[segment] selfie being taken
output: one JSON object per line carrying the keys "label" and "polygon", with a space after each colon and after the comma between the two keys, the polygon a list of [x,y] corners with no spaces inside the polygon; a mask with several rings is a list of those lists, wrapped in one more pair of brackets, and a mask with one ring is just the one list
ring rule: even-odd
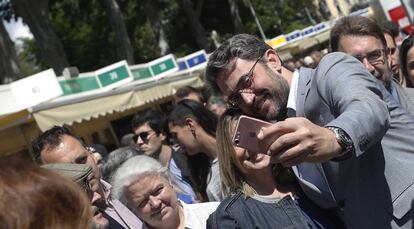
{"label": "selfie being taken", "polygon": [[96,1],[66,0],[54,1],[0,0],[0,159],[0,229],[30,228],[143,229],[212,229],[243,228],[278,229],[414,229],[414,0],[282,0],[274,1],[198,0],[156,1],[110,0]]}

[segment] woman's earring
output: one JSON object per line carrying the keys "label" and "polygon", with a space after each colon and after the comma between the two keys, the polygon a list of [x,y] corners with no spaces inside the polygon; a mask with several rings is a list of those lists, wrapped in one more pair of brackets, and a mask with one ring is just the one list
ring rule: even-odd
{"label": "woman's earring", "polygon": [[191,128],[191,132],[194,137],[196,137],[195,130],[196,129]]}

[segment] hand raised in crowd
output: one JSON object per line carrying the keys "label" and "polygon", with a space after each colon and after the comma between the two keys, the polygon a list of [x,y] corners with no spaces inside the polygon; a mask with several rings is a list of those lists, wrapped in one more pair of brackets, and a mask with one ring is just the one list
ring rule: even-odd
{"label": "hand raised in crowd", "polygon": [[272,144],[268,147],[267,152],[272,158],[272,163],[279,163],[286,167],[292,166],[304,162],[324,162],[336,157],[341,153],[342,149],[338,143],[333,132],[326,128],[314,124],[305,118],[297,117],[299,118],[289,118],[284,121],[278,122],[262,130],[258,135],[259,141],[264,142],[269,141],[269,138],[274,139]]}

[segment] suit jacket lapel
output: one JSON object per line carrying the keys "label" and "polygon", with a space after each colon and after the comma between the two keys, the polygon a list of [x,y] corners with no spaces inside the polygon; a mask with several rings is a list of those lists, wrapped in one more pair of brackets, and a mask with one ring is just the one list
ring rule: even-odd
{"label": "suit jacket lapel", "polygon": [[[297,176],[300,184],[303,190],[307,193],[308,197],[323,207],[334,207],[336,203],[331,191],[323,169],[321,164],[317,163],[303,163],[293,167],[293,171]],[[298,81],[298,85],[296,99],[296,117],[306,117],[305,112],[305,102],[310,90],[312,80],[314,73],[314,69],[302,68],[301,67]],[[308,171],[316,172],[320,175],[314,174],[314,176],[320,176],[320,177],[326,185],[328,190],[324,190],[317,187],[302,176],[301,172],[297,169],[304,170],[306,166]]]}
{"label": "suit jacket lapel", "polygon": [[299,117],[305,117],[304,111],[305,101],[310,89],[312,76],[313,76],[313,69],[304,68],[300,68],[299,73],[298,85],[296,99],[296,116]]}

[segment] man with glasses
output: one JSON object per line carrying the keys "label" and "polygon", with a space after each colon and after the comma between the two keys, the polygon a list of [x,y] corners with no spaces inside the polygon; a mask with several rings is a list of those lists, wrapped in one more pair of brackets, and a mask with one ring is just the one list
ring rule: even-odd
{"label": "man with glasses", "polygon": [[[227,96],[229,105],[241,109],[245,114],[274,122],[271,126],[262,129],[257,138],[264,143],[270,141],[274,142],[266,149],[262,150],[271,156],[272,163],[291,166],[303,191],[307,197],[323,208],[330,209],[338,214],[347,228],[409,228],[412,223],[409,218],[410,202],[414,195],[414,163],[413,140],[414,120],[394,102],[386,105],[382,98],[391,94],[382,94],[382,86],[357,59],[343,53],[332,53],[324,56],[316,69],[301,68],[293,73],[284,67],[276,51],[257,37],[241,33],[229,39],[210,55],[207,65],[206,78],[212,88]],[[398,111],[399,115],[397,119],[389,114],[389,108]]]}
{"label": "man with glasses", "polygon": [[93,228],[97,228],[101,229],[108,228],[141,228],[143,223],[125,206],[120,201],[115,199],[111,199],[110,194],[110,185],[101,179],[101,175],[94,157],[91,152],[88,151],[79,139],[75,136],[65,127],[54,126],[54,127],[46,131],[33,141],[32,145],[35,156],[40,164],[63,163],[86,164],[92,168],[92,172],[88,178],[90,188],[93,193],[91,196],[91,203],[94,216],[93,217]]}
{"label": "man with glasses", "polygon": [[135,143],[135,147],[139,152],[152,157],[160,161],[162,165],[168,167],[172,175],[171,179],[174,185],[179,188],[178,198],[187,203],[192,203],[196,198],[196,196],[191,185],[190,173],[186,156],[183,152],[178,152],[168,144],[167,135],[165,129],[166,127],[164,114],[158,111],[152,110],[147,110],[145,112],[135,115],[131,123],[134,134],[133,139]]}
{"label": "man with glasses", "polygon": [[414,89],[404,88],[393,80],[391,66],[396,72],[399,67],[392,63],[396,63],[395,47],[388,47],[383,31],[378,24],[374,21],[365,17],[359,16],[349,16],[339,19],[331,30],[330,39],[331,48],[333,52],[339,51],[347,53],[358,59],[367,69],[373,75],[378,79],[383,82],[384,86],[396,101],[414,117]]}

